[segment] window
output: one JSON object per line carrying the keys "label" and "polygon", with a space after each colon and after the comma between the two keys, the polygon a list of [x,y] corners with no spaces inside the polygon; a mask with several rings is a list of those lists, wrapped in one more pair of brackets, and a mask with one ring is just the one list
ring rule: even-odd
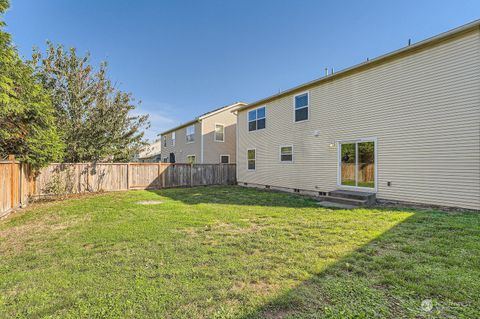
{"label": "window", "polygon": [[256,168],[256,150],[254,149],[250,149],[248,150],[247,151],[247,156],[248,166],[248,170],[255,170]]}
{"label": "window", "polygon": [[186,128],[186,142],[189,143],[193,143],[195,139],[195,125],[191,125]]}
{"label": "window", "polygon": [[307,92],[295,96],[294,98],[295,114],[295,122],[298,122],[308,120],[309,114],[309,93]]}
{"label": "window", "polygon": [[195,164],[196,160],[196,156],[194,155],[187,155],[187,163],[191,164]]}
{"label": "window", "polygon": [[221,164],[228,164],[229,162],[230,156],[228,155],[222,155],[221,154],[220,159]]}
{"label": "window", "polygon": [[220,124],[215,124],[215,129],[214,140],[217,142],[224,142],[224,125]]}
{"label": "window", "polygon": [[266,127],[266,112],[265,107],[262,107],[248,112],[248,129],[249,131],[253,131],[263,129]]}
{"label": "window", "polygon": [[172,146],[175,146],[176,134],[175,132],[172,132],[171,139],[172,137]]}
{"label": "window", "polygon": [[163,159],[163,163],[168,163],[168,157],[164,157]]}
{"label": "window", "polygon": [[163,138],[163,146],[166,147],[167,145],[167,141],[166,136],[161,137]]}
{"label": "window", "polygon": [[293,147],[291,146],[281,146],[280,149],[280,161],[283,162],[293,162]]}

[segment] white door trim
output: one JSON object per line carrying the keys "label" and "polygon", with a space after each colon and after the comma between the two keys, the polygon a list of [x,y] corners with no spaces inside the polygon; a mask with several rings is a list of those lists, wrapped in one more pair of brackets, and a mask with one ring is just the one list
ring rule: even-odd
{"label": "white door trim", "polygon": [[[340,189],[361,191],[378,193],[378,146],[377,137],[370,137],[368,138],[362,138],[339,140],[336,141],[337,149],[337,187]],[[363,142],[374,142],[374,181],[375,187],[371,188],[355,186],[349,186],[341,184],[341,144],[351,143],[355,143],[356,155],[355,163],[358,168],[358,143]],[[355,171],[355,178],[357,181],[357,168]]]}

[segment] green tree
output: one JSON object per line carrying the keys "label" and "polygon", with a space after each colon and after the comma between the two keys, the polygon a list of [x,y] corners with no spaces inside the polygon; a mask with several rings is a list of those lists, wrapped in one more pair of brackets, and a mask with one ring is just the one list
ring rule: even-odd
{"label": "green tree", "polygon": [[67,50],[61,45],[54,45],[48,41],[46,52],[42,54],[38,49],[34,51],[32,62],[43,85],[50,91],[52,100],[56,109],[57,125],[62,131],[63,140],[66,146],[64,161],[71,162],[96,161],[129,161],[145,144],[143,137],[143,129],[149,127],[148,115],[135,116],[131,114],[137,105],[131,94],[123,92],[116,88],[107,77],[107,63],[101,63],[97,71],[92,67],[89,55],[79,56],[74,48]]}
{"label": "green tree", "polygon": [[[5,25],[4,21],[0,19],[0,157],[4,157],[8,154],[15,154],[18,159],[31,164],[35,167],[43,166],[52,161],[58,161],[62,158],[63,150],[63,145],[55,127],[54,109],[48,93],[34,76],[33,69],[21,60],[15,48],[12,44],[10,35],[3,30]],[[0,0],[0,16],[8,9],[8,1]]]}

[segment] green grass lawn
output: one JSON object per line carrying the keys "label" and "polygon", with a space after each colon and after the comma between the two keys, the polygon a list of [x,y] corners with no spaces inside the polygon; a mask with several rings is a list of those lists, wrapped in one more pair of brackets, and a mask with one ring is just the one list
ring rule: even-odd
{"label": "green grass lawn", "polygon": [[[480,318],[480,214],[384,209],[332,210],[318,207],[314,200],[291,195],[237,187],[198,187],[157,191],[137,191],[103,194],[38,205],[0,221],[0,317],[39,318],[277,318]],[[432,311],[425,311],[420,304],[427,299],[433,303]],[[140,205],[138,201],[161,200],[159,205]]]}

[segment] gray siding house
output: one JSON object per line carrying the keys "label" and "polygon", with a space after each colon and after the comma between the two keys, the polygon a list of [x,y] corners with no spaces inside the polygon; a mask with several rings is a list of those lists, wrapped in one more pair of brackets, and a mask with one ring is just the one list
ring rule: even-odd
{"label": "gray siding house", "polygon": [[176,127],[161,133],[162,151],[162,162],[177,163],[201,163],[206,164],[231,163],[235,163],[236,155],[236,130],[237,116],[234,110],[247,105],[241,101],[230,105],[225,106],[204,114],[188,122],[182,124]]}
{"label": "gray siding house", "polygon": [[310,82],[242,107],[238,111],[237,178],[240,185],[275,188],[307,194],[324,195],[336,190],[368,191],[380,199],[476,209],[480,209],[480,20],[469,24],[341,71]]}

